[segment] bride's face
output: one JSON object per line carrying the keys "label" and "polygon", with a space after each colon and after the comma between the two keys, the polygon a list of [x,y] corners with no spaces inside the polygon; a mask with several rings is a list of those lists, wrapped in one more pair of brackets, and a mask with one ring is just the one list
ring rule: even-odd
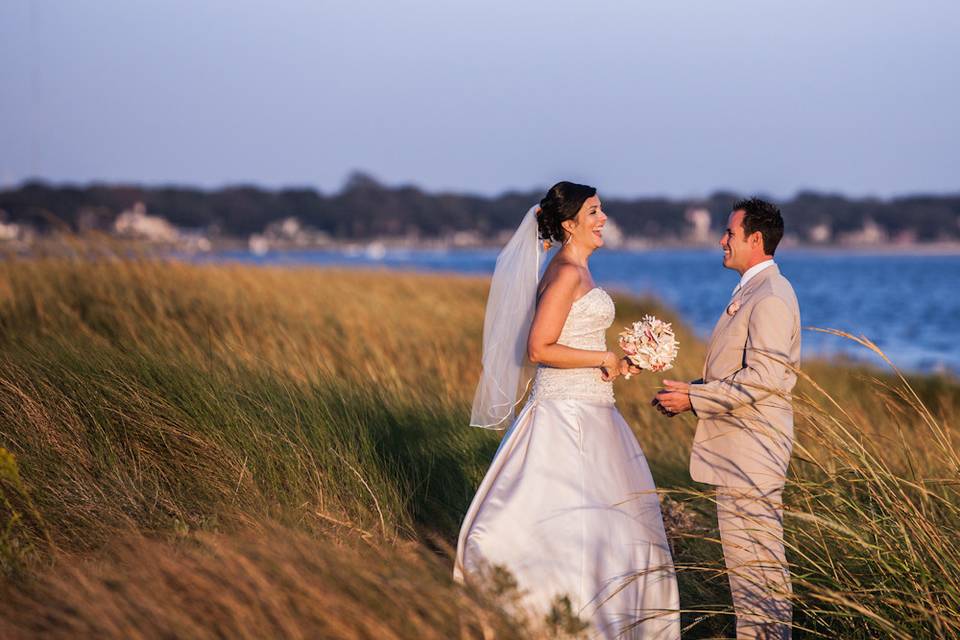
{"label": "bride's face", "polygon": [[567,232],[569,242],[591,249],[595,249],[603,246],[604,242],[602,235],[602,230],[608,218],[602,209],[599,196],[595,195],[585,201],[575,218],[563,223],[564,228]]}

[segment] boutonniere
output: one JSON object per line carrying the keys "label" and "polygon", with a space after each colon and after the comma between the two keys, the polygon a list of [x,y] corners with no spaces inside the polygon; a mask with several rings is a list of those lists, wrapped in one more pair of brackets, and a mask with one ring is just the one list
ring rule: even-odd
{"label": "boutonniere", "polygon": [[741,301],[738,299],[731,301],[726,310],[726,313],[731,316],[734,316],[741,307]]}

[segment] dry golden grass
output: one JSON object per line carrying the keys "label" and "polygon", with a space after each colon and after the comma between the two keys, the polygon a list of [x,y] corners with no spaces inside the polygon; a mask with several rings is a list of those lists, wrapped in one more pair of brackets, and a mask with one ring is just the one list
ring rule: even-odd
{"label": "dry golden grass", "polygon": [[[119,260],[105,254],[93,259],[11,260],[0,265],[0,443],[19,464],[17,479],[0,473],[0,556],[7,579],[0,618],[20,634],[71,630],[101,637],[203,637],[216,634],[351,637],[509,637],[528,633],[495,602],[459,590],[444,572],[460,520],[497,444],[498,434],[465,427],[477,374],[486,283],[482,279],[375,272],[190,265],[156,260]],[[797,590],[797,633],[833,637],[947,637],[960,631],[960,563],[956,419],[960,398],[953,382],[935,378],[903,379],[860,368],[809,362],[796,396],[799,439],[788,492],[788,541]],[[689,638],[730,632],[731,620],[708,492],[690,482],[686,466],[695,423],[688,417],[666,420],[647,405],[660,377],[644,376],[617,383],[618,406],[639,437],[657,481],[693,514],[695,525],[675,541]],[[671,378],[699,377],[704,346],[680,325],[681,358]],[[618,296],[618,316],[608,340],[626,323],[648,312],[677,320],[653,301]]]}
{"label": "dry golden grass", "polygon": [[64,558],[43,580],[4,594],[0,632],[3,638],[248,638],[291,638],[398,639],[508,638],[528,635],[515,619],[500,612],[497,603],[450,586],[448,564],[410,543],[385,547],[329,543],[286,528],[270,527],[232,537],[199,534],[180,546],[129,537],[113,542],[108,559]]}

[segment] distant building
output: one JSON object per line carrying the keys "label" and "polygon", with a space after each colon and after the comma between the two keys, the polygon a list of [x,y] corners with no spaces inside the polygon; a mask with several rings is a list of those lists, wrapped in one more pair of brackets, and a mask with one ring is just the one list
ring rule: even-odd
{"label": "distant building", "polygon": [[645,251],[653,247],[655,243],[649,238],[641,236],[625,236],[622,248],[631,251]]}
{"label": "distant building", "polygon": [[479,232],[474,230],[464,230],[455,232],[450,236],[450,244],[454,247],[460,248],[481,246],[483,239]]}
{"label": "distant building", "polygon": [[386,245],[380,241],[373,241],[368,244],[365,249],[365,256],[369,259],[378,261],[383,259],[387,253]]}
{"label": "distant building", "polygon": [[686,210],[685,217],[690,226],[686,234],[686,239],[690,242],[701,244],[708,243],[712,239],[710,234],[711,220],[710,212],[704,208],[691,208]]}
{"label": "distant building", "polygon": [[115,234],[124,237],[155,242],[164,242],[173,243],[177,241],[180,235],[175,227],[164,218],[147,214],[145,205],[141,202],[137,202],[131,209],[123,211],[114,221],[113,230]]}
{"label": "distant building", "polygon": [[288,217],[279,222],[279,232],[284,236],[291,239],[295,238],[301,233],[302,226],[299,220],[294,217]]}
{"label": "distant building", "polygon": [[248,247],[251,253],[258,256],[266,255],[270,249],[270,242],[263,234],[251,234],[248,240]]}
{"label": "distant building", "polygon": [[29,247],[32,243],[36,235],[35,231],[30,225],[17,223],[9,223],[5,221],[8,219],[7,214],[4,210],[0,209],[0,243],[2,243],[5,249],[24,249]]}
{"label": "distant building", "polygon": [[323,231],[304,226],[297,217],[289,216],[268,224],[261,233],[251,234],[248,239],[248,246],[251,252],[257,255],[263,255],[272,249],[286,250],[295,248],[322,247],[331,244],[332,240],[329,234]]}
{"label": "distant building", "polygon": [[179,233],[179,238],[178,245],[184,251],[191,253],[201,253],[211,251],[213,246],[209,238],[203,232],[197,231],[181,231]]}
{"label": "distant building", "polygon": [[20,234],[20,227],[16,224],[8,224],[0,222],[0,241],[12,241],[17,240]]}
{"label": "distant building", "polygon": [[827,223],[821,223],[814,226],[809,229],[807,235],[810,242],[818,244],[824,244],[830,242],[832,235],[832,229]]}
{"label": "distant building", "polygon": [[619,248],[623,246],[624,242],[624,234],[621,228],[613,219],[608,217],[603,229],[602,233],[605,245],[609,248]]}
{"label": "distant building", "polygon": [[857,231],[840,234],[839,239],[841,244],[858,246],[859,245],[877,245],[887,242],[888,238],[887,232],[870,218],[866,218],[861,229]]}

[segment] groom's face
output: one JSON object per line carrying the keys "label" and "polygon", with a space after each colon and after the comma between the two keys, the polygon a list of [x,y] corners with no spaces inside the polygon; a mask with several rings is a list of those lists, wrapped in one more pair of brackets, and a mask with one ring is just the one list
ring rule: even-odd
{"label": "groom's face", "polygon": [[745,214],[744,210],[738,210],[731,213],[728,219],[727,227],[720,241],[720,245],[724,252],[723,259],[723,266],[742,273],[746,270],[752,254],[752,249],[746,238],[742,222]]}

